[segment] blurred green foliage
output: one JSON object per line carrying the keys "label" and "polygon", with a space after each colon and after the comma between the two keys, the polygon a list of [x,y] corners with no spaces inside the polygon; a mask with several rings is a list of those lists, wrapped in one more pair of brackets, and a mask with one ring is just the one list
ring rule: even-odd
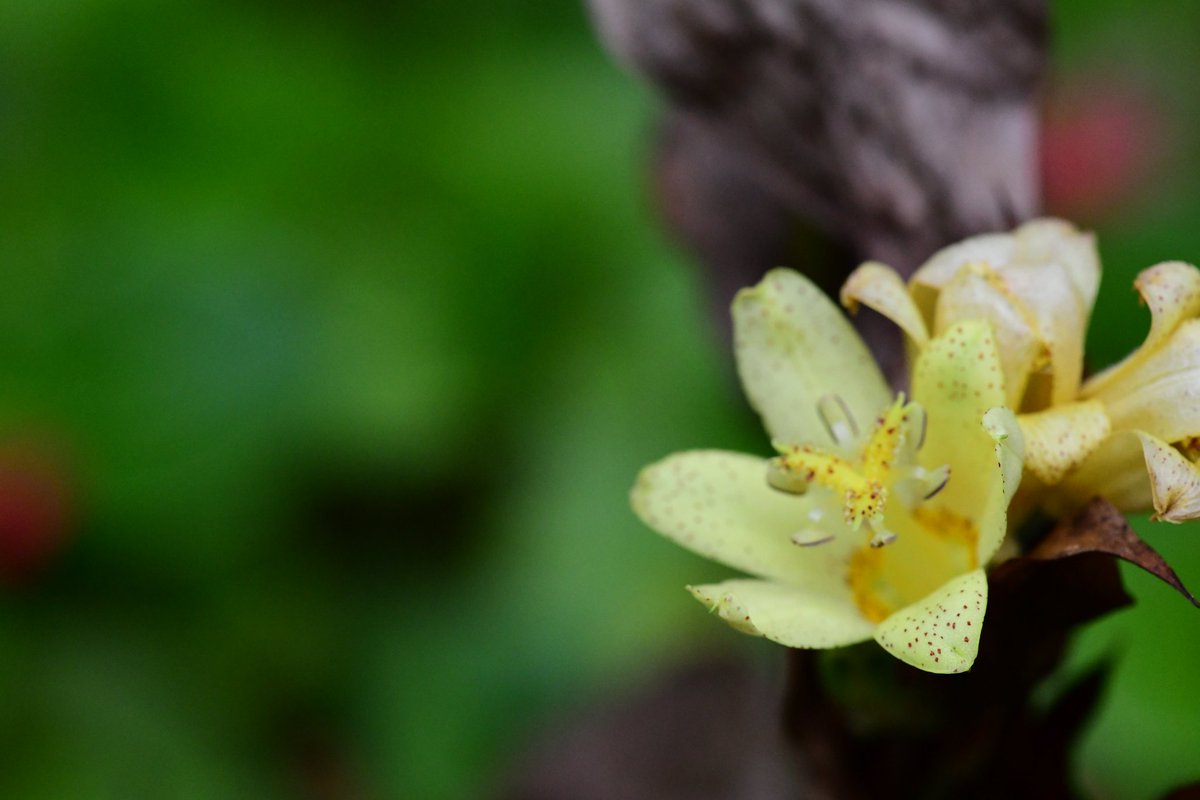
{"label": "blurred green foliage", "polygon": [[[747,642],[710,623],[679,587],[723,573],[642,530],[624,501],[637,468],[670,451],[700,446],[761,450],[692,264],[658,233],[643,186],[654,105],[646,90],[616,69],[594,43],[581,7],[557,3],[205,2],[166,4],[142,0],[0,3],[0,305],[0,450],[48,454],[67,539],[59,547],[48,529],[44,558],[7,583],[0,604],[0,797],[456,797],[484,791],[541,726],[701,647],[743,650]],[[1088,633],[1079,662],[1110,652],[1119,664],[1109,701],[1081,757],[1088,782],[1116,796],[1143,797],[1196,773],[1200,689],[1188,682],[1200,660],[1200,616],[1161,586],[1131,574],[1139,604]],[[1092,342],[1100,363],[1121,355],[1144,330],[1125,287],[1138,269],[1164,257],[1200,259],[1196,148],[1188,141],[1163,189],[1098,229],[1108,271]],[[1064,63],[1084,63],[1115,41],[1145,63],[1170,98],[1184,93],[1197,58],[1165,2],[1148,4],[1133,26],[1122,4],[1058,3]],[[1200,585],[1200,543],[1191,529],[1142,528],[1194,585]],[[1176,106],[1180,129],[1197,130],[1195,100]]]}

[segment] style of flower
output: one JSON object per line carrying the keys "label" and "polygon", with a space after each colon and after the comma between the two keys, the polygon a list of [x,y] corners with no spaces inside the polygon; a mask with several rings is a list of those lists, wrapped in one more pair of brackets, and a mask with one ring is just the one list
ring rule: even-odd
{"label": "style of flower", "polygon": [[912,402],[894,396],[866,348],[841,312],[805,278],[789,270],[774,270],[757,286],[740,292],[733,305],[736,354],[741,382],[773,441],[777,455],[770,459],[722,451],[692,451],[673,455],[643,470],[631,494],[633,508],[646,524],[686,548],[757,577],[689,587],[695,597],[737,629],[797,648],[830,648],[874,639],[899,659],[929,672],[952,673],[969,669],[976,657],[987,598],[985,567],[1005,536],[1007,507],[1021,475],[1020,432],[1004,403],[1004,385],[997,351],[988,324],[969,320],[951,325],[923,348],[912,370]]}
{"label": "style of flower", "polygon": [[868,262],[852,274],[842,290],[842,302],[851,308],[865,304],[897,322],[918,351],[935,334],[962,319],[986,319],[993,328],[1004,373],[1008,406],[1017,411],[1024,440],[1026,479],[1018,506],[1036,502],[1061,515],[1100,494],[1130,513],[1153,508],[1156,518],[1175,523],[1200,517],[1200,319],[1200,270],[1180,262],[1163,263],[1141,272],[1134,285],[1153,315],[1151,329],[1143,345],[1121,363],[1083,381],[1083,343],[1101,272],[1093,239],[1060,220],[1031,221],[1010,233],[977,236],[943,249],[916,271],[907,286],[893,269]]}

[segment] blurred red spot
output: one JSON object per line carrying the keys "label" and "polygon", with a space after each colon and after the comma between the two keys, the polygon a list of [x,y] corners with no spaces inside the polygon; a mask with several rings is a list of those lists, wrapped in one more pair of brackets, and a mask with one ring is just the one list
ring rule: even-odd
{"label": "blurred red spot", "polygon": [[1118,210],[1136,197],[1148,182],[1157,162],[1161,159],[1167,143],[1165,115],[1148,89],[1127,78],[1115,80],[1099,74],[1064,83],[1053,95],[1042,124],[1040,162],[1045,204],[1050,213],[1074,219],[1092,219]]}
{"label": "blurred red spot", "polygon": [[70,513],[70,501],[65,472],[60,462],[35,445],[10,443],[0,446],[0,583],[10,586],[22,585],[34,578],[62,549],[68,533]]}

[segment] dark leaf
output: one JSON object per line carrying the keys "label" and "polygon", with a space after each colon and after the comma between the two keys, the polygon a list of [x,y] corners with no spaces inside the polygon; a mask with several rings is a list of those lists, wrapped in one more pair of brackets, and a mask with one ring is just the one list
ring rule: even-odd
{"label": "dark leaf", "polygon": [[1200,800],[1200,782],[1194,783],[1179,787],[1171,791],[1160,799],[1162,800]]}
{"label": "dark leaf", "polygon": [[1028,555],[1035,560],[1056,560],[1091,553],[1101,553],[1116,557],[1138,566],[1174,588],[1194,605],[1200,608],[1200,603],[1184,586],[1174,571],[1158,553],[1136,534],[1122,515],[1110,502],[1096,497],[1073,518],[1062,522]]}

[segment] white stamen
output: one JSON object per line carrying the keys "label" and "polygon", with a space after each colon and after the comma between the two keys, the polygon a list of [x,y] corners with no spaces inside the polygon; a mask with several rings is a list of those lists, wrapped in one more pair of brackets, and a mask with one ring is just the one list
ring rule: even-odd
{"label": "white stamen", "polygon": [[824,531],[813,528],[807,528],[793,534],[791,538],[792,543],[802,547],[809,547],[821,545],[829,542],[833,540],[834,536]]}
{"label": "white stamen", "polygon": [[894,542],[898,536],[888,531],[876,531],[869,543],[872,548],[880,548]]}
{"label": "white stamen", "polygon": [[873,534],[869,544],[872,548],[879,548],[892,543],[896,540],[897,536],[884,528],[874,520],[867,520],[867,525]]}
{"label": "white stamen", "polygon": [[929,473],[925,480],[927,489],[923,500],[929,500],[940,492],[947,484],[950,478],[950,469],[949,465],[944,465]]}
{"label": "white stamen", "polygon": [[842,397],[836,394],[825,394],[817,401],[817,411],[830,437],[834,443],[841,445],[858,438],[859,434],[859,429],[851,411]]}
{"label": "white stamen", "polygon": [[803,475],[786,469],[780,459],[776,458],[768,461],[767,478],[768,485],[775,490],[792,495],[803,495],[808,491],[809,483]]}

